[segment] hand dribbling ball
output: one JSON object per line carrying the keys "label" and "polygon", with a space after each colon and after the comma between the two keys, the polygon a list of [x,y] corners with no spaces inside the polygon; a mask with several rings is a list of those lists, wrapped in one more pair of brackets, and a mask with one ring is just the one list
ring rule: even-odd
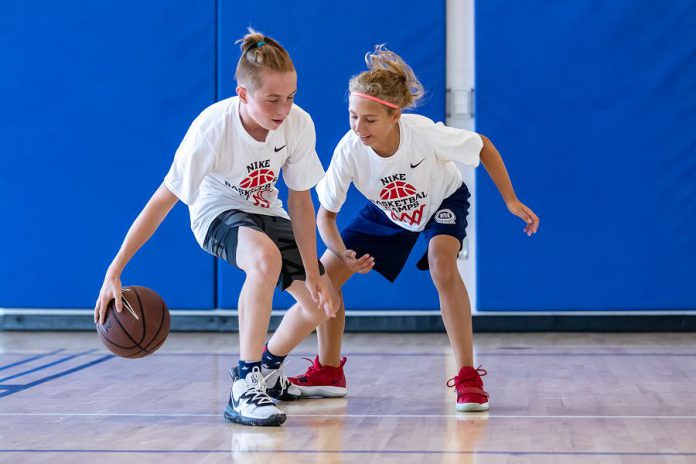
{"label": "hand dribbling ball", "polygon": [[97,332],[102,342],[108,350],[121,357],[134,359],[150,355],[161,347],[168,335],[170,327],[170,316],[168,308],[161,297],[149,288],[138,286],[129,286],[122,289],[122,302],[123,308],[120,314],[116,311],[113,300],[109,303],[104,324],[97,324]]}

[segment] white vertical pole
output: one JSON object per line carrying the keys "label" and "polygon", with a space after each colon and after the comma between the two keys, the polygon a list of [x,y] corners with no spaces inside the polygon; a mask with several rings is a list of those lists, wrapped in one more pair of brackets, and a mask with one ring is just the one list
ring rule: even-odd
{"label": "white vertical pole", "polygon": [[[468,130],[474,130],[474,80],[475,76],[474,47],[474,6],[475,0],[447,0],[446,7],[446,35],[447,39],[446,72],[446,83],[448,92],[447,125]],[[468,221],[467,238],[464,243],[464,247],[460,255],[458,265],[470,296],[473,312],[477,312],[476,271],[476,201],[475,194],[476,190],[474,168],[462,168],[463,177],[472,195],[470,199],[471,206]]]}

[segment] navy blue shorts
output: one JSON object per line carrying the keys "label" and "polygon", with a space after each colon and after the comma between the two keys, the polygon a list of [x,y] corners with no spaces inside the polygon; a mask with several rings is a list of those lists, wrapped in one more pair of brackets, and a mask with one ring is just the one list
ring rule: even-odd
{"label": "navy blue shorts", "polygon": [[[361,209],[358,215],[341,233],[342,238],[347,248],[356,252],[358,258],[366,253],[375,258],[375,264],[374,269],[391,282],[394,282],[404,266],[412,249],[417,241],[418,236],[422,233],[428,243],[434,237],[438,235],[450,235],[462,242],[466,236],[466,232],[470,193],[466,185],[462,184],[460,188],[444,200],[436,212],[428,222],[422,232],[415,232],[409,231],[395,224],[377,207],[370,203]],[[417,264],[417,268],[421,270],[429,270],[428,256],[426,251]]]}

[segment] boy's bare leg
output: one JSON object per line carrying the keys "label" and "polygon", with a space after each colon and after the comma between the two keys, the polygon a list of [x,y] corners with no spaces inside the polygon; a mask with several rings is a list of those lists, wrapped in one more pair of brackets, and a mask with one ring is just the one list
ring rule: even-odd
{"label": "boy's bare leg", "polygon": [[238,310],[239,320],[240,359],[249,362],[261,360],[271,313],[273,293],[280,274],[282,262],[279,249],[267,235],[254,229],[246,227],[240,227],[238,231],[238,243],[236,255],[237,266],[246,273],[246,278],[239,296]]}

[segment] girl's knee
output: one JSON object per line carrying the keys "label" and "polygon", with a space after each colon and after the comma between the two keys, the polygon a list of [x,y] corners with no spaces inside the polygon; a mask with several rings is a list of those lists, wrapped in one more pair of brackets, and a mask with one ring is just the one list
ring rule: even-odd
{"label": "girl's knee", "polygon": [[429,264],[431,276],[436,287],[446,286],[456,282],[456,279],[460,279],[459,271],[457,267],[456,260],[449,256],[437,255],[429,256]]}
{"label": "girl's knee", "polygon": [[330,318],[326,314],[324,310],[315,305],[311,308],[303,308],[306,312],[306,316],[313,321],[317,326],[325,322]]}

